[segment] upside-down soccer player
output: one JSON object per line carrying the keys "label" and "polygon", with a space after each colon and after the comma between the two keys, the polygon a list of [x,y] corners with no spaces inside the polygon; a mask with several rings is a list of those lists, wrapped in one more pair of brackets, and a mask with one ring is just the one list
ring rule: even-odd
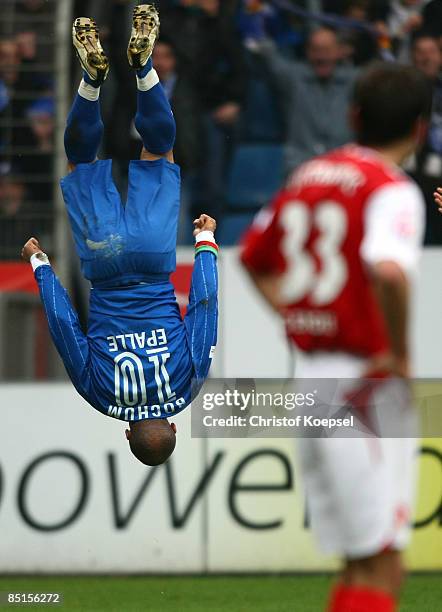
{"label": "upside-down soccer player", "polygon": [[200,386],[208,374],[217,336],[217,246],[214,239],[215,221],[205,214],[195,221],[196,255],[187,313],[182,321],[169,276],[176,266],[176,240],[179,209],[180,173],[173,161],[175,121],[169,104],[152,64],[151,55],[159,30],[159,17],[153,5],[140,5],[134,9],[133,27],[128,49],[129,64],[135,70],[138,87],[138,105],[135,123],[143,141],[141,159],[130,163],[127,203],[123,205],[111,176],[112,160],[96,160],[103,129],[99,102],[100,86],[107,76],[109,65],[101,46],[95,22],[88,18],[76,18],[73,28],[73,42],[85,73],[67,121],[65,146],[70,172],[61,184],[84,276],[91,281],[90,310],[87,336],[83,334],[66,292],[59,282],[37,240],[29,239],[21,254],[32,263],[53,340],[77,391],[95,408],[104,414],[131,423],[126,435],[133,453],[143,464],[154,465],[164,462],[174,450],[176,429],[167,419],[183,410],[191,402],[191,385]]}

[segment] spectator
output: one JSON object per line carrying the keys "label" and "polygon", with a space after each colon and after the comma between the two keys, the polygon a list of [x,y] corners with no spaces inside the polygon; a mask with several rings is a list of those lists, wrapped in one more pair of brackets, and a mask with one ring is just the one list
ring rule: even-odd
{"label": "spectator", "polygon": [[[298,15],[287,10],[283,10],[272,4],[258,0],[243,0],[237,12],[236,18],[240,30],[242,33],[244,20],[247,20],[251,14],[258,12],[264,14],[266,19],[266,29],[269,36],[273,39],[280,49],[286,49],[289,54],[301,47],[305,40],[306,32],[309,30],[310,22]],[[320,0],[300,0],[296,2],[296,7],[302,10],[314,10],[319,8],[314,4],[320,4]]]}
{"label": "spectator", "polygon": [[[378,21],[386,21],[390,8],[391,0],[368,0],[367,4],[368,20],[374,23]],[[323,0],[322,3],[324,12],[333,13],[340,15],[347,10],[348,3],[344,2],[341,0]]]}
{"label": "spectator", "polygon": [[201,142],[202,138],[198,102],[190,79],[186,72],[180,68],[179,62],[174,45],[171,41],[165,38],[161,38],[155,45],[152,58],[155,69],[170,101],[173,109],[177,125],[177,137],[174,150],[174,154],[178,163],[184,173],[195,170],[201,161]]}
{"label": "spectator", "polygon": [[17,65],[18,61],[17,47],[13,41],[9,40],[0,42],[0,118],[1,122],[0,133],[0,161],[3,168],[7,168],[7,160],[6,156],[10,133],[10,128],[7,124],[6,119],[11,110],[11,87],[17,79],[18,75]]}
{"label": "spectator", "polygon": [[55,110],[53,98],[41,98],[33,103],[29,108],[27,113],[30,123],[32,135],[33,134],[37,151],[45,153],[53,153],[54,117]]}
{"label": "spectator", "polygon": [[55,108],[52,98],[41,98],[32,104],[27,111],[27,116],[30,128],[29,146],[33,147],[33,152],[23,157],[22,168],[26,176],[28,192],[28,203],[33,204],[36,212],[43,215],[52,213],[53,185],[54,121]]}
{"label": "spectator", "polygon": [[228,163],[232,147],[235,141],[241,109],[245,95],[247,83],[247,75],[243,54],[243,49],[235,26],[234,15],[238,4],[237,0],[193,0],[179,0],[171,7],[171,3],[163,0],[159,2],[159,6],[163,34],[176,44],[177,53],[182,59],[182,65],[188,66],[201,112],[201,117],[203,124],[203,137],[200,142],[200,149],[203,153],[203,164],[199,173],[195,205],[196,211],[204,208],[210,216],[219,217],[222,208]]}
{"label": "spectator", "polygon": [[7,169],[12,157],[10,148],[13,143],[18,143],[22,141],[23,128],[17,128],[17,123],[22,117],[23,104],[20,99],[16,99],[16,92],[23,88],[22,78],[20,72],[20,58],[18,45],[13,38],[8,38],[0,41],[0,79],[2,94],[2,108],[0,112],[0,118],[2,119],[1,136],[0,135],[1,147],[0,153],[2,162]]}
{"label": "spectator", "polygon": [[[113,129],[107,133],[106,150],[121,165],[122,175],[129,159],[138,158],[141,145],[139,137],[131,122],[136,109],[136,83],[132,73],[128,67],[126,58],[127,32],[126,24],[130,22],[130,5],[114,1],[108,11],[108,23],[110,31],[109,50],[112,69],[111,77],[116,80],[116,92],[109,112],[113,119]],[[161,81],[166,90],[174,112],[177,124],[177,139],[175,149],[175,157],[184,172],[195,169],[200,160],[202,139],[197,96],[190,71],[179,55],[174,41],[162,35],[155,45],[152,59]],[[129,139],[121,139],[121,132],[129,133]]]}
{"label": "spectator", "polygon": [[393,48],[396,56],[399,61],[406,62],[410,60],[410,50],[412,35],[421,27],[423,22],[422,11],[427,0],[392,0],[387,20],[387,26],[393,41]]}
{"label": "spectator", "polygon": [[[215,216],[220,208],[224,191],[226,162],[235,135],[246,86],[246,73],[241,42],[236,32],[233,18],[238,0],[176,0],[159,0],[156,4],[160,12],[162,42],[167,41],[167,45],[160,43],[154,54],[154,65],[164,74],[160,78],[166,78],[166,87],[172,96],[171,101],[177,120],[177,130],[176,157],[185,172],[192,171],[203,161],[204,166],[199,173],[199,188],[194,190],[202,199],[196,206]],[[117,79],[115,98],[112,106],[113,128],[106,135],[106,153],[118,160],[123,169],[131,157],[139,155],[139,143],[133,130],[129,139],[121,139],[120,134],[129,131],[135,103],[135,82],[125,59],[129,3],[113,1],[108,9],[108,22],[110,34],[109,49],[113,77]],[[163,76],[170,68],[163,69],[171,60],[175,65],[171,78]]]}
{"label": "spectator", "polygon": [[19,49],[17,43],[12,37],[8,39],[5,39],[0,42],[0,77],[6,85],[7,87],[11,87],[15,85],[19,78],[20,60]]}
{"label": "spectator", "polygon": [[152,58],[154,66],[171,104],[175,117],[177,128],[177,135],[174,150],[174,156],[181,169],[181,210],[178,241],[182,243],[188,241],[190,222],[193,217],[192,204],[194,193],[195,174],[200,166],[202,159],[201,144],[203,140],[202,126],[200,118],[201,114],[196,94],[190,79],[184,70],[180,69],[177,55],[173,43],[165,38],[160,38],[155,45]]}
{"label": "spectator", "polygon": [[[28,106],[38,96],[41,89],[39,81],[34,70],[34,59],[21,56],[21,52],[28,50],[29,44],[24,44],[23,39],[9,38],[0,42],[0,78],[6,88],[9,104],[4,110],[4,117],[9,119],[9,131],[8,144],[17,147],[28,146],[29,130],[23,124]],[[19,158],[14,160],[20,162]]]}
{"label": "spectator", "polygon": [[14,2],[0,3],[0,174],[0,257],[16,259],[19,246],[32,229],[46,235],[52,223],[53,179],[53,157],[54,105],[52,100],[43,96],[50,96],[53,79],[54,41],[54,15],[55,3],[44,0],[18,0]]}
{"label": "spectator", "polygon": [[35,32],[28,31],[24,31],[17,34],[15,38],[19,53],[22,59],[27,60],[35,60],[37,53],[37,37]]}
{"label": "spectator", "polygon": [[284,58],[270,41],[266,40],[259,42],[256,47],[272,77],[278,94],[283,105],[286,127],[286,169],[288,173],[307,159],[341,145],[351,139],[347,118],[348,104],[357,72],[352,68],[344,67],[339,64],[341,57],[341,48],[336,33],[330,29],[322,27],[311,33],[307,42],[305,62],[297,62]]}
{"label": "spectator", "polygon": [[12,218],[16,216],[22,208],[24,202],[25,188],[18,175],[10,173],[0,177],[0,208],[1,216],[3,220]]}
{"label": "spectator", "polygon": [[415,37],[412,48],[412,62],[420,71],[424,73],[427,78],[435,84],[439,78],[442,60],[441,50],[437,39],[429,34],[423,33]]}
{"label": "spectator", "polygon": [[232,125],[238,118],[246,87],[246,74],[241,43],[237,32],[232,21],[222,12],[219,0],[201,0],[202,13],[199,18],[199,57],[197,63],[195,76],[201,101],[204,109],[212,114],[213,118],[218,125]]}
{"label": "spectator", "polygon": [[2,259],[16,259],[17,246],[23,242],[23,238],[28,235],[31,225],[26,213],[25,194],[25,187],[19,175],[15,172],[10,172],[0,176],[0,217],[1,239],[1,251]]}
{"label": "spectator", "polygon": [[439,216],[433,200],[433,193],[439,184],[442,173],[442,81],[441,77],[442,61],[442,55],[438,39],[428,34],[421,34],[414,40],[412,48],[412,60],[414,65],[426,75],[433,88],[433,109],[427,139],[422,149],[413,159],[408,168],[410,172],[420,186],[424,194],[426,202],[426,214],[427,218],[425,244],[442,244],[442,229]]}
{"label": "spectator", "polygon": [[15,22],[14,29],[18,36],[20,44],[27,46],[27,59],[31,59],[41,66],[38,77],[41,80],[45,79],[47,83],[52,81],[52,67],[54,59],[53,47],[54,41],[54,4],[45,0],[24,0],[17,2],[15,13]]}
{"label": "spectator", "polygon": [[[325,12],[335,13],[351,19],[355,19],[371,25],[374,32],[374,38],[370,41],[363,36],[362,41],[358,42],[355,51],[354,63],[358,65],[364,63],[371,58],[372,51],[371,44],[375,43],[376,50],[379,58],[388,61],[392,61],[395,59],[391,48],[391,42],[390,33],[386,24],[390,11],[391,0],[347,0],[344,2],[341,0],[323,0],[323,7]],[[352,37],[357,39],[354,29],[351,29]]]}
{"label": "spectator", "polygon": [[426,32],[435,37],[440,38],[442,37],[442,4],[441,0],[432,0],[426,4],[423,10],[423,24],[422,29]]}
{"label": "spectator", "polygon": [[[342,44],[345,50],[344,56],[353,64],[358,66],[366,63],[372,60],[376,57],[378,48],[377,39],[374,29],[370,32],[369,11],[370,4],[369,0],[347,0],[344,4],[344,9],[343,16],[360,24],[360,28],[351,27],[343,28],[340,32],[340,36]],[[366,25],[366,29],[362,28]]]}

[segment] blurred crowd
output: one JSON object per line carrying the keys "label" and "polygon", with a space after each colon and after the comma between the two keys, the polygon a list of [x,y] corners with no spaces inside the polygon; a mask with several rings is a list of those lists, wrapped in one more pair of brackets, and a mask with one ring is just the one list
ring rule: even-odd
{"label": "blurred crowd", "polygon": [[[220,219],[220,242],[233,245],[254,215],[290,171],[308,158],[342,144],[352,138],[347,121],[348,103],[355,79],[362,66],[375,59],[413,63],[426,74],[434,88],[434,111],[427,142],[417,158],[410,161],[408,168],[426,193],[428,219],[426,239],[427,244],[442,244],[442,228],[432,203],[432,193],[442,176],[442,83],[441,79],[442,0],[221,0],[157,0],[161,18],[161,34],[153,55],[154,64],[171,102],[177,122],[176,158],[182,169],[183,189],[180,242],[191,241],[190,220],[203,210]],[[103,154],[113,157],[123,191],[128,159],[138,156],[140,142],[133,125],[135,106],[135,81],[127,68],[125,53],[133,3],[122,0],[104,2],[77,2],[77,12],[93,8],[102,29],[113,67],[112,80],[106,93],[105,122],[108,127]]]}
{"label": "blurred crowd", "polygon": [[[154,51],[153,62],[173,107],[177,123],[176,158],[182,169],[183,187],[180,243],[191,242],[191,219],[203,210],[220,219],[220,242],[233,245],[258,208],[266,202],[287,173],[308,158],[337,146],[353,138],[347,123],[348,101],[360,67],[375,59],[411,63],[424,72],[434,89],[434,109],[427,140],[419,155],[409,161],[407,170],[415,177],[427,197],[427,244],[442,244],[442,227],[433,207],[431,194],[442,178],[442,0],[156,0],[161,18],[161,34]],[[32,233],[49,232],[53,216],[54,76],[54,0],[2,0],[0,7],[0,210],[1,236],[0,257],[8,256],[8,241],[16,247],[27,233],[27,222],[34,224]],[[125,57],[133,0],[74,0],[74,14],[94,16],[100,27],[103,44],[110,57],[112,70],[103,90],[102,103],[106,129],[102,155],[113,157],[116,177],[123,193],[128,160],[139,155],[140,141],[133,124],[136,100],[136,86]],[[77,63],[72,62],[73,84],[80,78]]]}
{"label": "blurred crowd", "polygon": [[2,259],[16,259],[22,239],[32,233],[38,233],[49,242],[52,234],[53,206],[54,127],[55,107],[53,94],[54,72],[54,25],[55,3],[42,0],[24,0],[20,1],[2,0],[0,7],[0,255]]}

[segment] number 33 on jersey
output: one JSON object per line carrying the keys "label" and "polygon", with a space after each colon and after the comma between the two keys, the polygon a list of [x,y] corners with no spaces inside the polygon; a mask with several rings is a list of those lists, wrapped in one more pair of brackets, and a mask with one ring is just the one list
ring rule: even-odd
{"label": "number 33 on jersey", "polygon": [[424,205],[418,188],[400,169],[387,164],[373,151],[353,144],[301,165],[269,207],[260,212],[243,240],[242,261],[250,269],[260,274],[280,275],[282,281],[281,294],[288,335],[300,349],[307,351],[318,350],[337,350],[368,356],[388,348],[387,334],[370,282],[369,265],[384,260],[397,261],[406,272],[412,272],[417,264],[424,223]]}

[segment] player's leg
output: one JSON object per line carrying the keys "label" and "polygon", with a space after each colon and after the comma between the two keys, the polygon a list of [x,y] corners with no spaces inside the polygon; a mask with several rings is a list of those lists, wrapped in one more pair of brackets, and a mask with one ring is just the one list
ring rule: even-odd
{"label": "player's leg", "polygon": [[[416,471],[416,442],[413,438],[379,439],[378,447],[384,466],[383,471],[387,477],[375,492],[384,502],[386,509],[390,508],[391,524],[384,540],[382,550],[366,558],[347,559],[342,577],[342,585],[338,590],[344,598],[360,598],[369,610],[393,610],[399,595],[404,575],[400,550],[404,548],[408,541],[410,512],[414,495]],[[414,429],[414,415],[409,411],[401,411],[401,419],[396,415],[393,420],[400,422],[405,433]],[[385,492],[392,493],[391,499]]]}
{"label": "player's leg", "polygon": [[99,100],[100,86],[107,76],[109,64],[100,43],[98,31],[94,21],[88,18],[76,18],[73,27],[73,43],[84,71],[82,81],[68,118],[65,134],[65,149],[69,164],[69,174],[61,180],[61,186],[83,274],[89,280],[96,286],[100,283],[114,283],[121,275],[120,259],[126,245],[121,198],[112,179],[112,160],[97,160],[97,154],[103,131]]}
{"label": "player's leg", "polygon": [[137,111],[135,119],[135,125],[143,141],[143,149],[140,159],[153,160],[163,157],[173,161],[172,151],[175,139],[176,131],[175,120],[167,97],[152,64],[151,54],[159,32],[159,17],[154,5],[144,4],[134,8],[132,32],[127,51],[129,63],[136,72],[138,93],[137,100]]}
{"label": "player's leg", "polygon": [[72,34],[74,47],[83,69],[83,77],[67,120],[64,142],[70,170],[74,169],[77,164],[95,162],[103,131],[99,98],[100,92],[100,87],[108,74],[109,64],[101,46],[98,30],[94,21],[88,18],[78,18],[74,21]]}
{"label": "player's leg", "polygon": [[328,612],[343,612],[347,610],[356,610],[360,612],[395,612],[402,579],[402,565],[399,551],[386,551],[368,558],[348,561],[340,582],[333,590],[329,603]]}
{"label": "player's leg", "polygon": [[400,550],[385,550],[366,558],[346,560],[345,567],[342,576],[342,582],[347,588],[351,589],[368,591],[369,590],[373,593],[386,595],[387,597],[394,598],[398,597],[403,578],[403,570]]}
{"label": "player's leg", "polygon": [[151,5],[139,5],[134,10],[133,26],[127,52],[129,63],[136,71],[138,90],[138,98],[136,120],[136,127],[142,138],[144,147],[140,160],[130,161],[128,176],[128,193],[126,206],[124,212],[127,235],[131,245],[131,258],[127,265],[132,272],[142,273],[167,279],[176,266],[176,246],[180,201],[180,170],[173,162],[173,148],[176,130],[175,121],[168,101],[162,86],[154,69],[150,58],[159,30],[159,18],[156,9]]}
{"label": "player's leg", "polygon": [[[340,584],[334,589],[328,608],[329,612],[340,612],[353,608],[359,612],[391,612],[395,609],[402,573],[399,550],[405,545],[408,528],[403,497],[398,491],[396,473],[393,468],[394,442],[391,449],[388,440],[359,438],[335,439],[299,439],[300,456],[306,488],[312,528],[325,552],[343,556],[345,567]],[[404,517],[403,524],[398,519],[402,508]]]}

